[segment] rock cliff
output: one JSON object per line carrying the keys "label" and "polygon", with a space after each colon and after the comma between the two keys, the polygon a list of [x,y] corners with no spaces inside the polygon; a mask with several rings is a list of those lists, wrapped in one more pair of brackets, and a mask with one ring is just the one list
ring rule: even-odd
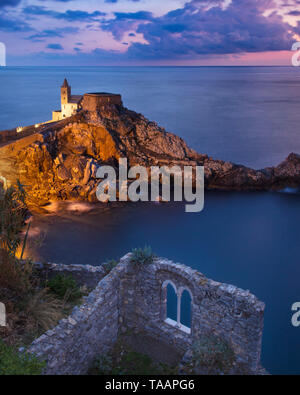
{"label": "rock cliff", "polygon": [[148,167],[154,165],[177,165],[181,166],[190,165],[203,165],[205,169],[205,184],[206,188],[229,190],[257,190],[280,189],[287,187],[300,187],[300,156],[293,153],[278,166],[257,170],[251,169],[244,166],[213,159],[204,154],[200,154],[189,148],[185,142],[177,136],[166,131],[155,123],[148,120],[142,115],[117,105],[108,105],[100,111],[82,111],[74,116],[48,127],[45,131],[38,134],[38,138],[29,145],[13,152],[22,183],[27,186],[30,198],[41,203],[59,199],[96,200],[95,193],[99,181],[95,178],[97,169],[100,165],[107,163],[116,166],[118,158],[127,157],[130,166],[138,164]]}

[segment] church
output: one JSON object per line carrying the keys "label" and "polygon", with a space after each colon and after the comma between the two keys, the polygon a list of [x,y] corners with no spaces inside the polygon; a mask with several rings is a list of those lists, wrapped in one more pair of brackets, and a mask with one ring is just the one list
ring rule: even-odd
{"label": "church", "polygon": [[52,116],[52,121],[59,121],[63,119],[71,116],[81,109],[81,104],[83,97],[84,96],[78,95],[72,95],[71,92],[71,87],[68,83],[67,79],[65,78],[62,86],[61,87],[61,110],[53,111]]}

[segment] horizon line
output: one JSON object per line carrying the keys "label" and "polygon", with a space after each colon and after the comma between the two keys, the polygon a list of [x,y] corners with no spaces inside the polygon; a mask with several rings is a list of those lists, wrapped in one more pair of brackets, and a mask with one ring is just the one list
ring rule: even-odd
{"label": "horizon line", "polygon": [[21,65],[23,66],[17,65],[8,65],[4,66],[0,66],[0,70],[7,68],[23,68],[27,67],[46,68],[65,68],[88,67],[95,67],[93,68],[102,67],[140,67],[165,68],[169,67],[178,68],[198,68],[213,67],[217,68],[220,67],[237,68],[260,67],[262,68],[273,67],[298,68],[292,65],[75,65],[77,66],[71,65]]}

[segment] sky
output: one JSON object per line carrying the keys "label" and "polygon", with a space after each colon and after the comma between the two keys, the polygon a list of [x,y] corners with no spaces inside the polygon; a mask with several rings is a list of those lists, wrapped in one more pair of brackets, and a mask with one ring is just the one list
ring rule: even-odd
{"label": "sky", "polygon": [[0,0],[0,41],[7,46],[7,65],[25,66],[30,65],[66,66],[75,65],[95,66],[100,65],[152,65],[157,66],[172,65],[176,66],[223,65],[291,65],[291,48],[293,43],[300,40],[300,0]]}

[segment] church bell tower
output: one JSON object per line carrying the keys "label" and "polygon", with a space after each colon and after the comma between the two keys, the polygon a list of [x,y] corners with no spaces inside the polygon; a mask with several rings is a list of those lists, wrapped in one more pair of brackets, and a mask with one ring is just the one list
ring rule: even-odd
{"label": "church bell tower", "polygon": [[71,88],[68,83],[66,78],[65,78],[62,86],[61,87],[61,102],[62,106],[68,103],[71,96]]}

